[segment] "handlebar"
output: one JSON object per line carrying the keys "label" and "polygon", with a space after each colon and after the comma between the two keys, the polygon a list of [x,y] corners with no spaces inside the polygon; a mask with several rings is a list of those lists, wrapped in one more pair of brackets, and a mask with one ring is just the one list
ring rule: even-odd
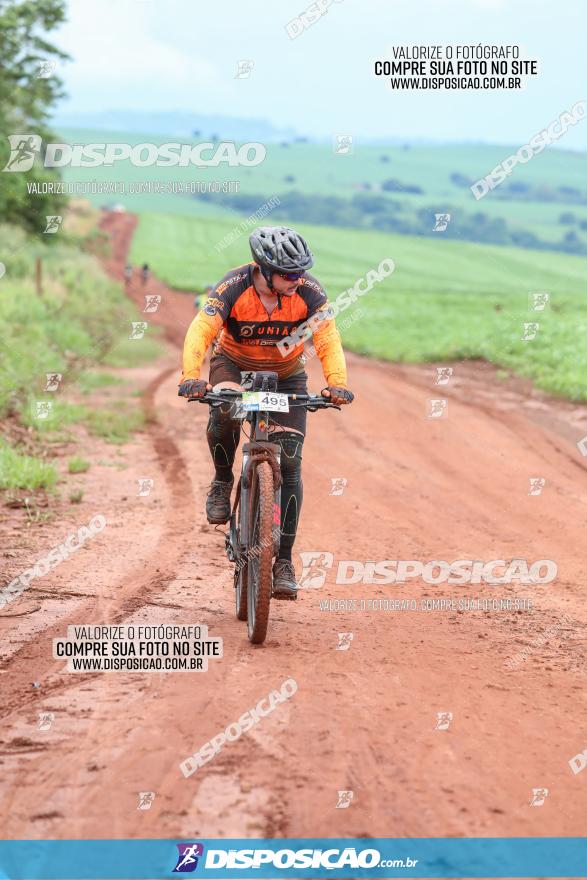
{"label": "handlebar", "polygon": [[[333,408],[340,410],[340,405],[335,404],[325,397],[320,394],[284,394],[281,392],[266,392],[269,393],[278,393],[283,396],[287,396],[289,403],[293,402],[293,406],[303,406],[310,411],[317,411],[318,409]],[[234,401],[242,398],[243,391],[234,389],[222,389],[216,392],[206,392],[204,396],[187,398],[189,403],[194,401],[211,405]]]}

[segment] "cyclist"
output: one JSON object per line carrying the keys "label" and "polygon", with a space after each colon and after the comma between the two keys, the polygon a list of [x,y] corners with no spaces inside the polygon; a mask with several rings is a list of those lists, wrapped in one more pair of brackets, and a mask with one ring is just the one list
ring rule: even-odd
{"label": "cyclist", "polygon": [[203,293],[196,293],[194,299],[194,308],[198,311],[205,307],[207,298],[212,295],[213,285],[206,285]]}
{"label": "cyclist", "polygon": [[141,269],[141,278],[143,286],[147,283],[150,275],[150,272],[148,263],[144,263]]}
{"label": "cyclist", "polygon": [[[346,365],[339,334],[330,312],[326,294],[317,280],[306,271],[313,265],[313,256],[303,238],[292,229],[284,227],[258,227],[249,238],[253,261],[230,270],[214,288],[205,306],[192,321],[185,337],[182,378],[178,394],[187,397],[203,397],[207,390],[225,388],[241,389],[241,371],[270,370],[278,374],[278,392],[307,394],[307,377],[303,364],[303,341],[292,341],[283,355],[277,345],[280,340],[292,335],[300,325],[314,315],[313,344],[320,359],[327,385],[321,394],[338,404],[352,403],[353,395],[347,387]],[[292,553],[302,499],[301,458],[306,426],[306,409],[292,407],[288,413],[272,413],[272,441],[280,445],[282,482],[280,550],[273,571],[273,595],[277,598],[296,599],[297,591]],[[241,423],[234,415],[234,406],[212,407],[207,428],[207,438],[215,470],[206,505],[208,523],[223,524],[229,520],[231,512],[232,469],[240,435]],[[200,371],[207,349],[220,330],[210,361],[209,381],[200,378]]]}

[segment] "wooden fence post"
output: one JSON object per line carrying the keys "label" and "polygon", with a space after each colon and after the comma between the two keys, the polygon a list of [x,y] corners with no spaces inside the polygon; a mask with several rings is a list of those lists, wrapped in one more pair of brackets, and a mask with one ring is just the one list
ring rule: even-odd
{"label": "wooden fence post", "polygon": [[37,257],[36,260],[35,272],[36,292],[38,296],[42,296],[42,262],[41,257]]}

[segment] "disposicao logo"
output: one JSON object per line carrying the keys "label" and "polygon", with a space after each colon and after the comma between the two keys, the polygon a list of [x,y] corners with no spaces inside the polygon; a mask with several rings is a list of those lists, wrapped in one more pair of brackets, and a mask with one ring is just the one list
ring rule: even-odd
{"label": "disposicao logo", "polygon": [[[47,168],[113,166],[116,162],[125,161],[136,167],[158,166],[163,167],[187,167],[191,165],[200,167],[237,166],[256,166],[266,158],[266,147],[258,142],[243,143],[239,146],[230,140],[218,143],[206,142],[194,144],[168,143],[158,145],[150,143],[131,144],[119,143],[95,143],[83,144],[47,143],[42,165]],[[2,172],[21,172],[30,170],[41,147],[41,138],[38,134],[9,134],[11,154]]]}
{"label": "disposicao logo", "polygon": [[178,856],[176,865],[172,871],[175,873],[193,872],[197,867],[199,858],[203,855],[204,849],[203,843],[181,843],[177,844],[178,852]]}

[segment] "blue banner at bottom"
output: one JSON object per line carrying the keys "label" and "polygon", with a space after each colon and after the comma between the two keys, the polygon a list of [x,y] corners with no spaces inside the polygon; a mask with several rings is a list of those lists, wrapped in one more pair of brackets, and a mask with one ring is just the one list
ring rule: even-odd
{"label": "blue banner at bottom", "polygon": [[0,841],[0,878],[11,880],[151,880],[189,874],[194,877],[215,878],[351,878],[363,877],[394,878],[520,878],[587,877],[587,838],[560,838],[483,838],[461,839],[417,838],[225,839],[127,840]]}

